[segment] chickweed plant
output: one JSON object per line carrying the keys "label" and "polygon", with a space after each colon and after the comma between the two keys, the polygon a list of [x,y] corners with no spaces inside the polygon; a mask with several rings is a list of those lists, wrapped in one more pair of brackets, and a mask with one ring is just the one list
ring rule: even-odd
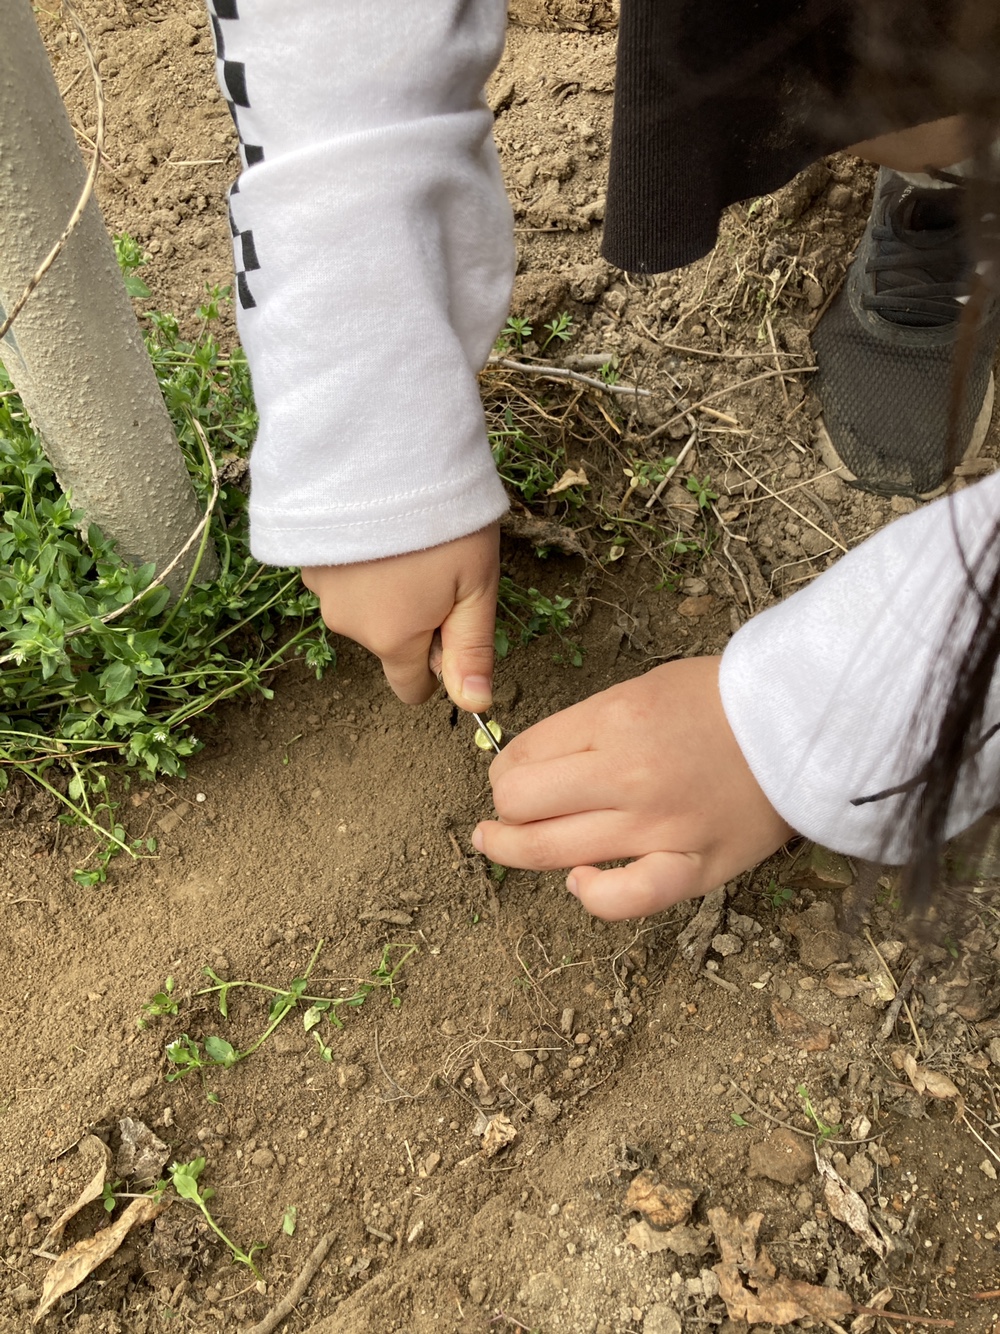
{"label": "chickweed plant", "polygon": [[[196,337],[183,340],[176,318],[154,312],[148,318],[147,346],[200,501],[207,505],[212,492],[211,450],[221,483],[209,530],[220,564],[218,579],[200,582],[196,568],[183,595],[171,605],[166,588],[153,585],[154,566],[135,567],[122,560],[98,527],[86,523],[60,487],[8,378],[0,367],[0,793],[18,772],[44,788],[64,806],[63,820],[87,826],[99,837],[97,864],[77,876],[86,885],[105,880],[109,855],[122,850],[142,856],[156,847],[129,842],[108,791],[109,764],[120,762],[147,777],[184,775],[185,760],[199,749],[196,720],[228,697],[251,694],[271,698],[270,680],[277,667],[299,656],[319,675],[336,660],[312,594],[303,589],[297,571],[261,566],[249,553],[245,490],[240,484],[256,422],[247,364],[241,351],[223,354],[214,330],[229,289],[212,288],[200,310]],[[115,246],[127,277],[142,257],[131,238],[119,237]]]}
{"label": "chickweed plant", "polygon": [[[195,997],[216,997],[221,1018],[229,1020],[229,993],[245,989],[264,992],[272,997],[263,1029],[246,1047],[239,1047],[218,1035],[209,1035],[199,1041],[184,1033],[168,1044],[165,1053],[172,1068],[166,1075],[167,1082],[174,1082],[196,1072],[205,1081],[206,1073],[214,1069],[228,1070],[260,1049],[292,1011],[302,1006],[302,1025],[305,1033],[312,1033],[323,1061],[332,1062],[334,1050],[325,1042],[320,1026],[325,1022],[335,1030],[343,1030],[344,1024],[338,1012],[342,1008],[359,1008],[375,990],[388,991],[391,1006],[398,1008],[402,1002],[394,986],[399,972],[416,951],[416,945],[386,944],[369,981],[359,982],[351,992],[335,996],[309,994],[309,980],[325,943],[320,939],[303,974],[296,977],[284,988],[249,980],[223,980],[208,966],[203,970],[211,985],[196,992]],[[179,1005],[173,1003],[173,990],[169,983],[144,1006],[140,1025],[146,1026],[152,1017],[178,1014]],[[209,1090],[208,1101],[217,1102],[219,1097]]]}

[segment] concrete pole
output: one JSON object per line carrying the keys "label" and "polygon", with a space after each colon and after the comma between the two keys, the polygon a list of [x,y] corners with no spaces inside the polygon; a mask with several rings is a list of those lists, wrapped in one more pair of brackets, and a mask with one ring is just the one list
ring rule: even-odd
{"label": "concrete pole", "polygon": [[[92,197],[77,228],[1,343],[0,356],[41,437],[60,484],[87,519],[116,541],[120,555],[138,564],[151,561],[162,571],[185,543],[202,516],[96,201]],[[28,0],[5,0],[0,57],[0,323],[61,233],[83,190],[86,172]],[[197,542],[166,580],[175,593],[183,587],[197,553]],[[210,547],[197,578],[212,578],[218,569]]]}

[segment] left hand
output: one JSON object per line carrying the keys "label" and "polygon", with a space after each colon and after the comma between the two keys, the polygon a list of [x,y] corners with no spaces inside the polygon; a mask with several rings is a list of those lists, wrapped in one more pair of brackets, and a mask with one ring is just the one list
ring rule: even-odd
{"label": "left hand", "polygon": [[[574,867],[566,885],[595,916],[610,920],[650,915],[682,899],[709,892],[778,849],[794,832],[771,806],[744,759],[724,713],[718,687],[718,658],[698,658],[671,662],[554,715],[514,738],[493,761],[490,774],[499,821],[480,823],[472,839],[477,850],[500,864],[535,870]],[[591,863],[636,858],[626,867],[600,871]]]}

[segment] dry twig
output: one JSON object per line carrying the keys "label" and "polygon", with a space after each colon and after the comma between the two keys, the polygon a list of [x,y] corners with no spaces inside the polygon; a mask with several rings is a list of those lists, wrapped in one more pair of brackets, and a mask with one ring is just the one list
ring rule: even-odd
{"label": "dry twig", "polygon": [[572,381],[614,395],[624,395],[646,397],[653,397],[651,391],[629,384],[609,384],[601,380],[567,368],[548,365],[537,365],[495,355],[490,357],[487,364],[501,367],[558,381]]}
{"label": "dry twig", "polygon": [[321,1237],[288,1292],[266,1316],[249,1330],[246,1334],[271,1334],[285,1318],[293,1312],[321,1267],[333,1243],[333,1237],[328,1234]]}

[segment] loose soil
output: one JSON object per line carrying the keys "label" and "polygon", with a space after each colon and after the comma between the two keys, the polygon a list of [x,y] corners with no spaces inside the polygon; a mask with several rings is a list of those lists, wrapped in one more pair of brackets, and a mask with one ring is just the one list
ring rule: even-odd
{"label": "loose soil", "polygon": [[[259,1284],[179,1202],[136,1233],[39,1326],[99,1334],[251,1329],[280,1299],[322,1235],[333,1247],[284,1329],[317,1333],[521,1330],[601,1334],[744,1328],[719,1292],[720,1215],[761,1214],[760,1235],[779,1273],[876,1302],[987,1332],[998,1322],[998,918],[986,894],[968,893],[956,924],[915,945],[896,912],[893,880],[809,848],[791,851],[708,900],[632,925],[589,920],[555,874],[510,873],[500,882],[468,847],[471,825],[490,810],[486,758],[443,698],[413,712],[396,703],[363,652],[343,643],[337,670],[318,683],[292,668],[275,680],[276,699],[233,707],[203,729],[204,747],[183,783],[132,786],[123,806],[131,832],[159,837],[159,858],[115,866],[108,884],[85,890],[69,874],[90,849],[33,790],[15,785],[0,805],[0,895],[6,918],[0,1136],[0,1332],[28,1330],[52,1253],[106,1225],[100,1202],[89,1204],[45,1253],[42,1238],[93,1170],[77,1142],[90,1130],[118,1151],[123,1117],[146,1122],[180,1162],[204,1155],[216,1218],[237,1242],[266,1241]],[[608,360],[652,397],[588,398],[590,419],[606,423],[571,459],[590,474],[584,554],[540,561],[513,536],[507,558],[523,582],[575,595],[582,668],[555,664],[550,639],[515,649],[499,668],[496,715],[509,732],[669,656],[718,651],[745,617],[802,584],[911,503],[851,491],[822,463],[808,394],[809,327],[835,289],[866,216],[871,173],[846,157],[819,164],[773,198],[732,208],[713,256],[681,273],[637,281],[598,258],[613,76],[613,12],[604,2],[520,0],[490,96],[521,244],[515,308],[539,325],[564,309],[577,321],[563,364],[589,370]],[[193,323],[204,284],[230,280],[230,250],[223,198],[238,163],[202,8],[176,0],[77,0],[100,60],[108,101],[108,158],[99,191],[109,225],[143,242],[153,305]],[[346,996],[377,967],[385,946],[417,946],[397,977],[397,1007],[379,990],[324,1035],[328,1062],[295,1012],[237,1068],[168,1084],[164,1046],[182,1033],[250,1042],[265,1026],[266,994],[243,989],[221,1018],[202,971],[285,987],[324,941],[310,986]],[[85,151],[95,126],[80,42],[49,13],[38,16]],[[677,1232],[642,1228],[622,1204],[641,1172],[693,1193]],[[628,463],[675,453],[694,434],[693,452],[651,512],[645,483],[628,494]],[[858,1193],[874,1229],[866,1245],[825,1190],[812,1153],[817,1134],[821,1154]],[[655,534],[617,520],[650,517],[701,544],[662,581]],[[142,1005],[172,976],[181,1012],[137,1027]],[[709,476],[719,499],[706,517],[682,481]],[[914,983],[894,1022],[886,1010],[904,974]],[[931,1097],[923,1069],[951,1078],[954,1093]],[[536,512],[552,523],[566,516],[554,497]],[[516,381],[536,405],[541,381]]]}

